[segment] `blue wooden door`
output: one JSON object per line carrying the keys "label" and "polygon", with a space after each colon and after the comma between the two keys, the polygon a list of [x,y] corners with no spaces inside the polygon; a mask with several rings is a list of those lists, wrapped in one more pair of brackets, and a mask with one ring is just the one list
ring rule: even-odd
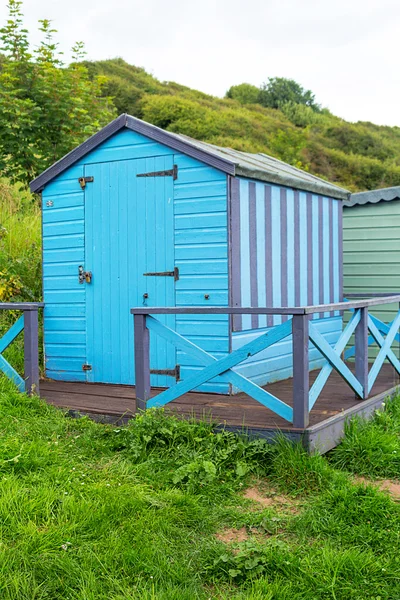
{"label": "blue wooden door", "polygon": [[[85,176],[94,178],[93,182],[87,183],[85,189],[85,270],[93,272],[91,283],[84,283],[86,293],[87,341],[87,362],[91,369],[87,371],[87,381],[121,384],[134,384],[134,357],[133,318],[129,310],[136,306],[175,306],[175,282],[172,276],[145,276],[144,273],[170,271],[174,270],[174,243],[173,176],[138,177],[137,175],[173,169],[173,155],[166,156],[89,165],[85,166]],[[151,334],[150,341],[150,368],[156,370],[173,370],[176,364],[176,353],[173,346]],[[154,386],[167,387],[176,382],[170,375],[152,375],[151,382]],[[175,329],[175,317],[171,315],[160,319],[169,326]]]}

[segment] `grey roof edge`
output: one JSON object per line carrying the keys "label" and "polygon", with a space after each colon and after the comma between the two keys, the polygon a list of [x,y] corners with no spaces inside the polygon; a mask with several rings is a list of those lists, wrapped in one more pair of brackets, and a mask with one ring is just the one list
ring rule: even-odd
{"label": "grey roof edge", "polygon": [[278,174],[269,173],[255,169],[249,169],[238,166],[236,168],[236,175],[238,175],[284,186],[333,198],[347,201],[351,193],[346,190],[333,185],[328,182],[325,184],[324,180],[314,181],[316,182],[302,180],[301,183],[298,178],[293,178],[288,175],[282,176]]}
{"label": "grey roof edge", "polygon": [[173,149],[188,155],[220,170],[230,175],[235,175],[235,164],[231,161],[216,156],[212,153],[205,150],[200,149],[188,141],[182,140],[175,135],[155,126],[135,118],[126,114],[122,114],[44,171],[36,178],[30,182],[30,189],[33,193],[41,191],[45,185],[113,135],[125,127],[148,137]]}
{"label": "grey roof edge", "polygon": [[[336,190],[339,196],[333,196],[344,200],[349,198],[351,194],[349,191],[344,188],[322,178],[316,175],[310,173],[306,171],[303,171],[297,167],[291,165],[292,169],[299,173],[299,177],[302,174],[307,173],[308,175],[312,175],[313,179],[316,180],[315,183],[320,182],[322,187]],[[275,161],[280,163],[284,165],[285,163],[279,159],[274,158]],[[270,158],[269,156],[264,153],[258,153],[261,155]]]}
{"label": "grey roof edge", "polygon": [[[211,148],[220,156],[229,158],[236,163],[236,175],[259,180],[292,188],[303,191],[310,192],[345,201],[351,196],[349,191],[306,171],[303,171],[276,158],[262,153],[251,154],[238,151],[228,148],[217,146],[211,143],[195,140],[191,141],[203,149]],[[273,163],[271,168],[258,163],[259,157],[267,159]],[[281,165],[285,172],[279,173],[274,169],[277,165]],[[181,134],[177,134],[184,139],[190,140],[188,136]]]}
{"label": "grey roof edge", "polygon": [[236,165],[233,161],[219,157],[212,153],[204,149],[200,149],[193,143],[188,140],[184,140],[176,134],[171,133],[151,124],[126,114],[127,120],[127,127],[136,132],[144,135],[177,151],[182,152],[193,158],[197,159],[230,175],[235,175]]}
{"label": "grey roof edge", "polygon": [[377,203],[381,201],[389,201],[396,200],[400,199],[400,186],[395,186],[397,187],[383,188],[375,190],[367,191],[351,194],[350,198],[345,204],[346,207],[352,207],[358,205],[364,205],[370,203]]}

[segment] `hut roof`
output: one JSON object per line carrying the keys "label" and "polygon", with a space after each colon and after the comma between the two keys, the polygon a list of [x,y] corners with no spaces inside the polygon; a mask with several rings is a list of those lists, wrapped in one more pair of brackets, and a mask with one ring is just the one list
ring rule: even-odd
{"label": "hut roof", "polygon": [[177,151],[188,155],[231,175],[237,175],[282,185],[344,200],[348,199],[350,194],[347,190],[267,155],[262,153],[253,154],[216,146],[210,143],[202,142],[181,134],[169,132],[124,113],[51,166],[30,183],[31,192],[39,192],[49,182],[103,142],[122,129],[126,128],[142,134]]}
{"label": "hut roof", "polygon": [[357,205],[362,205],[370,203],[374,204],[383,201],[400,200],[400,186],[395,187],[391,187],[351,194],[349,200],[345,202],[345,206],[350,207]]}

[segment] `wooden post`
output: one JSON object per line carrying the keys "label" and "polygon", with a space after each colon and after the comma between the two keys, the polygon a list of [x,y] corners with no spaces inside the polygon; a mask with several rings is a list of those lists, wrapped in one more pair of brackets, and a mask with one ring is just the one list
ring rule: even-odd
{"label": "wooden post", "polygon": [[294,427],[305,429],[309,423],[309,315],[294,315],[292,321],[293,355],[293,423]]}
{"label": "wooden post", "polygon": [[25,389],[26,393],[30,395],[35,394],[39,395],[39,369],[38,346],[38,308],[24,311],[24,371]]}
{"label": "wooden post", "polygon": [[146,315],[142,314],[134,314],[134,340],[135,362],[135,378],[136,400],[137,408],[145,411],[147,401],[150,397],[150,376],[149,353],[149,331],[146,326]]}
{"label": "wooden post", "polygon": [[368,307],[363,307],[358,309],[360,312],[360,321],[357,326],[355,332],[355,374],[357,379],[363,387],[363,399],[368,398]]}

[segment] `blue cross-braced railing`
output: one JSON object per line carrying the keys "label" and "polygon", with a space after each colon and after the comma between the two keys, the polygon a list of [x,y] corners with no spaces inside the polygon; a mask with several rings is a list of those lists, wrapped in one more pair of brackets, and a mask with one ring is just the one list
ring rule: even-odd
{"label": "blue cross-braced railing", "polygon": [[[389,326],[367,312],[370,307],[382,304],[400,303],[400,295],[351,300],[335,304],[299,307],[263,308],[205,307],[134,308],[130,310],[134,317],[135,363],[136,395],[138,408],[142,409],[166,405],[192,390],[217,377],[242,391],[296,427],[305,429],[309,422],[309,414],[334,369],[360,399],[367,399],[385,360],[389,361],[396,371],[400,374],[400,362],[390,348],[394,340],[399,341],[400,311]],[[191,341],[161,323],[155,316],[161,314],[275,314],[293,318],[261,333],[258,337],[222,358],[218,359]],[[284,340],[292,335],[293,369],[293,407],[287,404],[268,391],[233,369],[247,359]],[[178,349],[195,357],[204,367],[200,370],[151,398],[150,393],[149,330],[162,337]],[[312,314],[351,310],[353,314],[333,347],[324,337],[311,319]],[[309,345],[314,346],[326,361],[310,389],[309,380]],[[380,348],[377,358],[369,371],[368,346],[376,342]],[[353,335],[355,340],[354,347],[346,350],[345,358],[355,357],[354,372],[342,357]]]}
{"label": "blue cross-braced railing", "polygon": [[[39,371],[38,348],[38,310],[43,307],[43,303],[0,303],[0,311],[10,310],[13,311],[21,311],[23,313],[0,339],[0,369],[9,379],[13,381],[21,392],[26,392],[29,394],[39,394]],[[4,357],[2,353],[6,350],[22,331],[24,331],[24,376],[22,377],[9,363]]]}

